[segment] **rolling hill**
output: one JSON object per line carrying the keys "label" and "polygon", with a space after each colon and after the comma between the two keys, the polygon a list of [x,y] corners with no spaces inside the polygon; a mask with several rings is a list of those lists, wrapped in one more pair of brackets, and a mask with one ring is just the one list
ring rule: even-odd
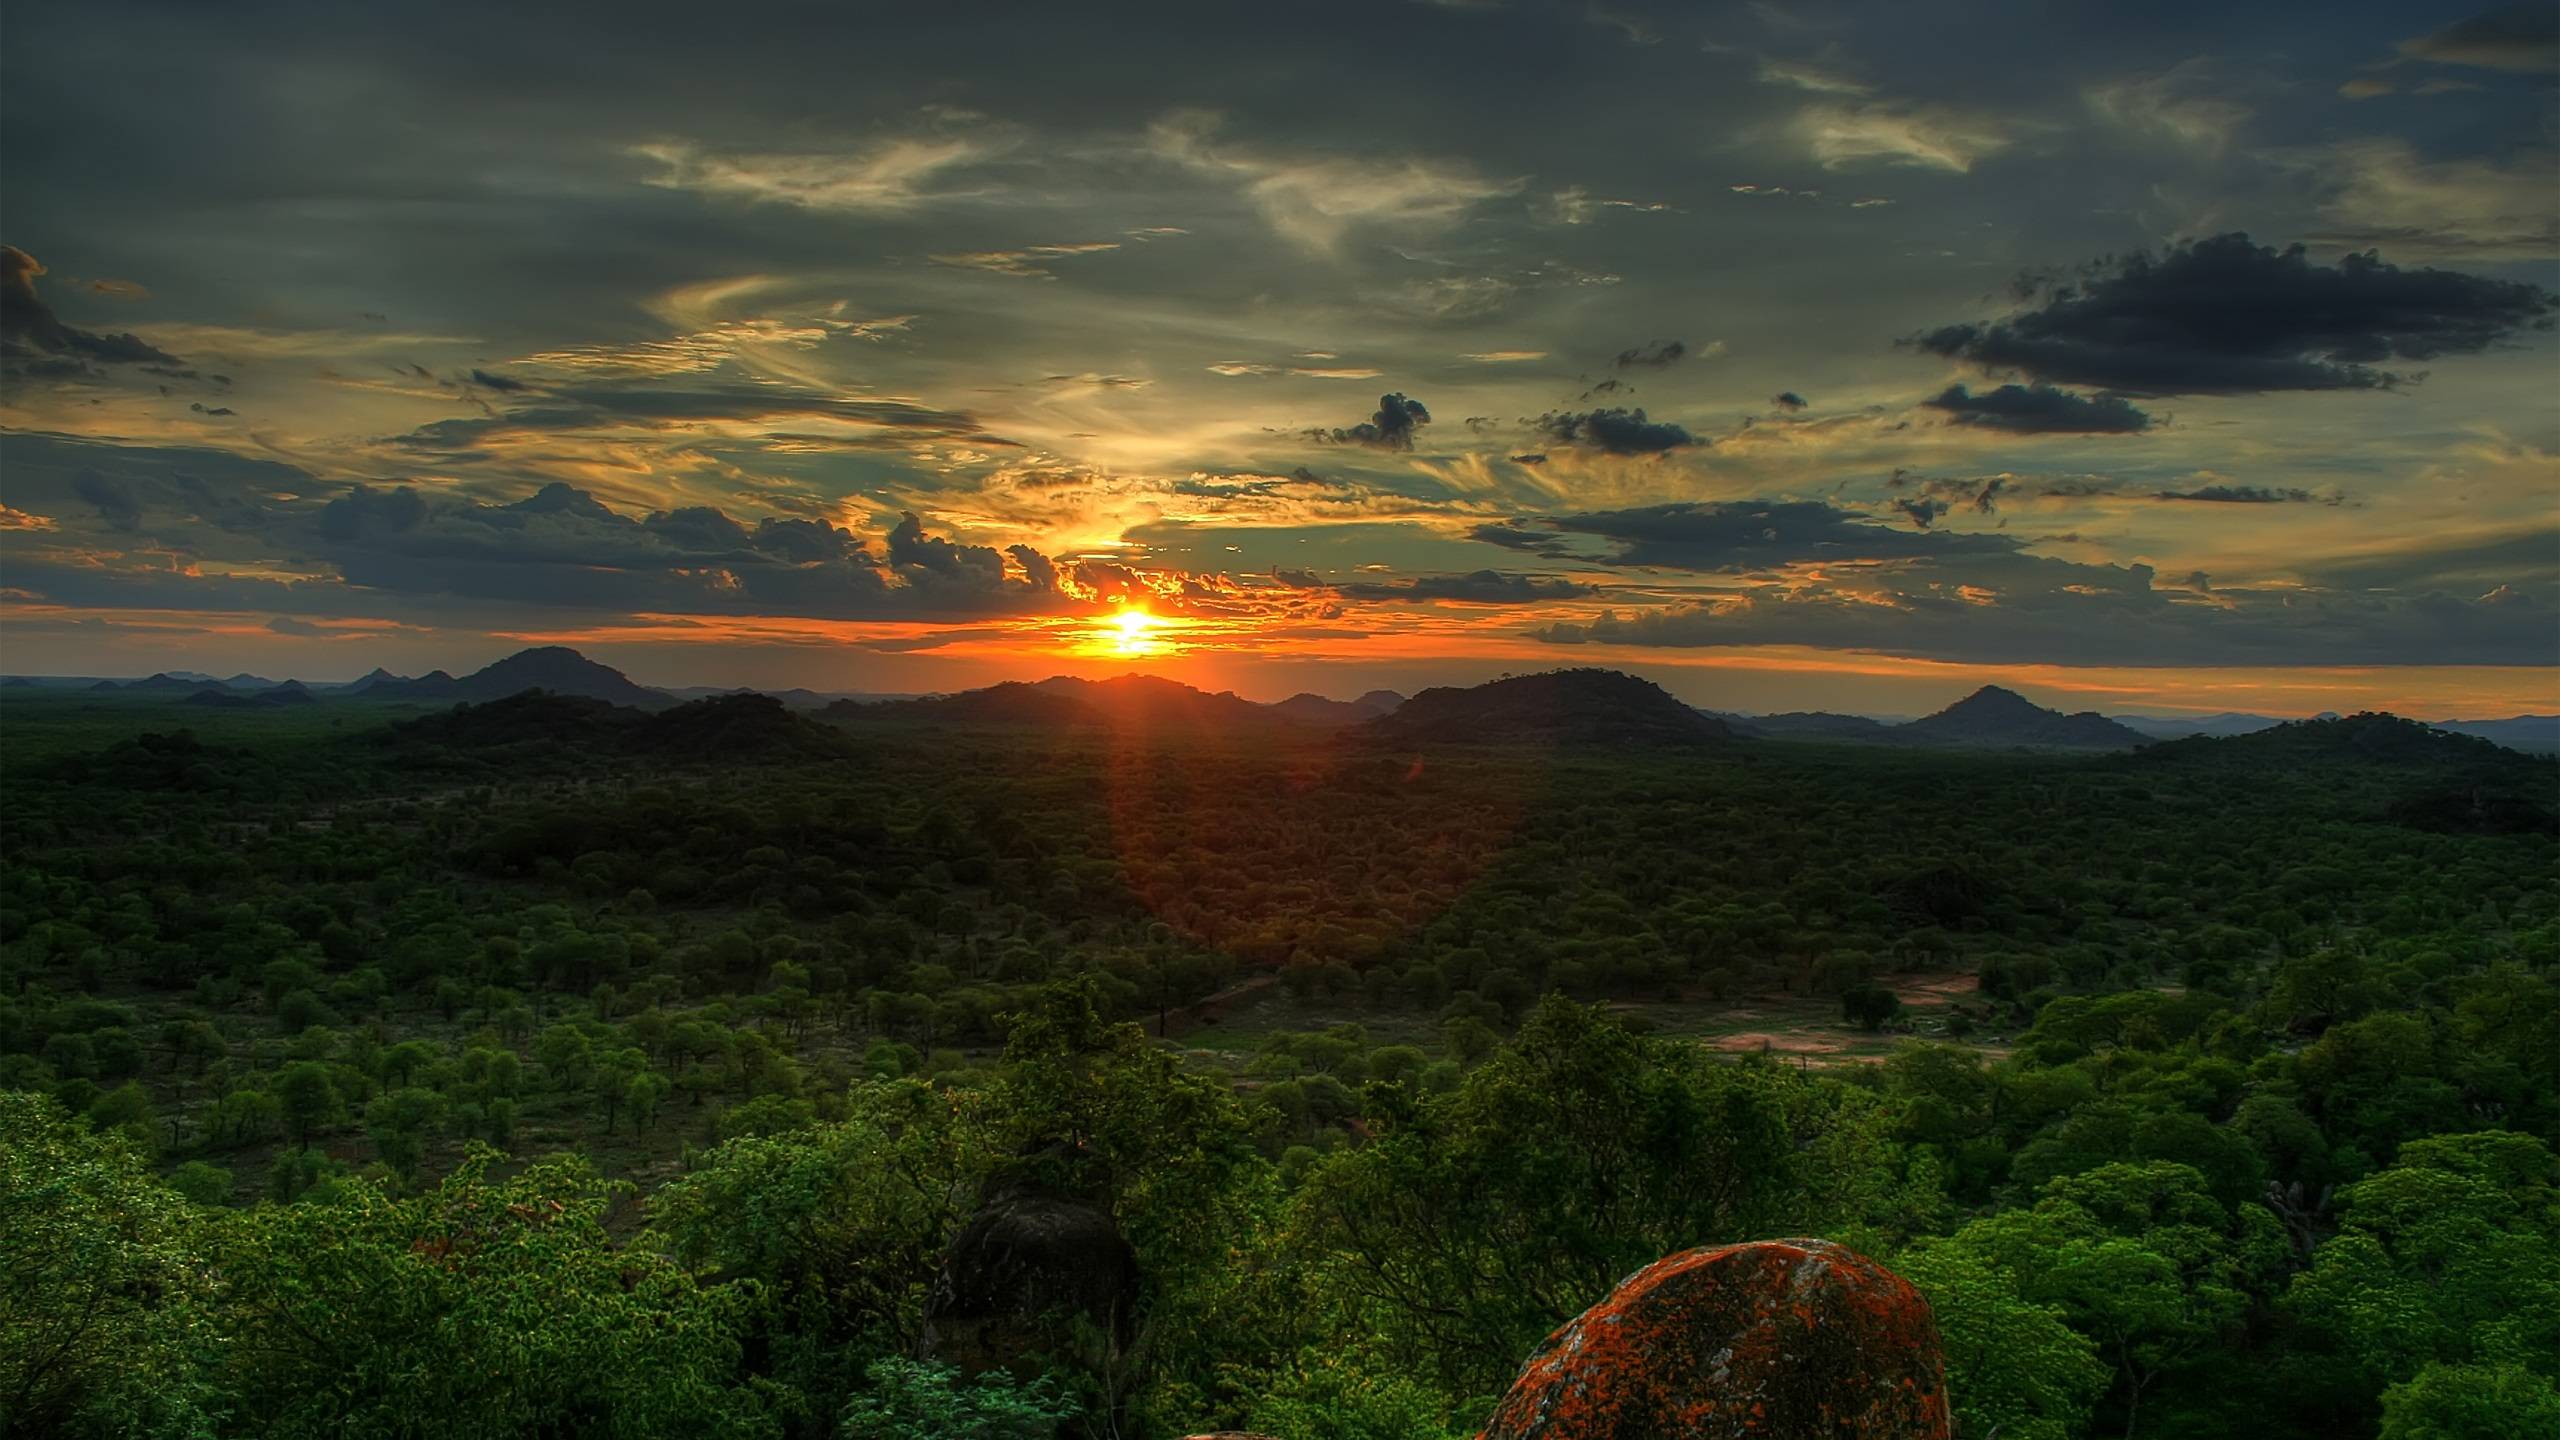
{"label": "rolling hill", "polygon": [[1391,713],[1367,722],[1361,734],[1391,744],[1506,743],[1575,744],[1704,744],[1731,740],[1731,727],[1686,705],[1651,682],[1616,671],[1584,668],[1505,678],[1474,687],[1440,687],[1421,691]]}
{"label": "rolling hill", "polygon": [[2150,737],[2095,712],[2066,713],[2038,706],[2015,692],[1996,686],[1984,686],[1959,702],[1929,716],[1887,730],[1885,738],[1897,743],[1976,748],[2127,750],[2152,743]]}

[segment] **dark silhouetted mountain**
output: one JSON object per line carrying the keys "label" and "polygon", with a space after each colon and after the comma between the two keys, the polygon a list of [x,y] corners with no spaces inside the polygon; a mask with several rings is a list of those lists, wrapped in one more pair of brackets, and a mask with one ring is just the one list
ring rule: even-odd
{"label": "dark silhouetted mountain", "polygon": [[793,712],[777,697],[746,692],[694,700],[651,716],[627,734],[630,747],[639,753],[684,760],[721,760],[841,757],[851,751],[844,733]]}
{"label": "dark silhouetted mountain", "polygon": [[820,719],[842,723],[926,723],[949,726],[1041,729],[1072,729],[1101,725],[1102,717],[1073,700],[1024,682],[1005,682],[995,686],[948,695],[879,702],[837,701],[819,711]]}
{"label": "dark silhouetted mountain", "polygon": [[482,703],[469,703],[392,725],[383,735],[394,748],[431,759],[434,751],[464,752],[481,759],[539,758],[557,754],[577,759],[621,752],[628,737],[648,718],[642,712],[591,697],[556,695],[533,690]]}
{"label": "dark silhouetted mountain", "polygon": [[[2223,770],[2245,778],[2327,771],[2331,788],[2355,786],[2385,797],[2381,817],[2391,823],[2445,834],[2560,834],[2560,817],[2552,806],[2560,791],[2560,764],[2549,757],[2524,754],[2477,736],[2455,733],[2383,712],[2289,722],[2242,736],[2190,738],[2150,747],[2132,764]],[[2372,778],[2361,782],[2347,778],[2357,773]]]}
{"label": "dark silhouetted mountain", "polygon": [[1997,686],[1984,686],[1963,700],[1935,714],[1889,729],[1888,738],[1898,743],[1975,748],[2019,748],[2121,750],[2149,744],[2151,738],[2092,711],[2068,714],[2038,706],[2016,693]]}
{"label": "dark silhouetted mountain", "polygon": [[912,694],[892,694],[849,692],[821,692],[799,687],[780,689],[761,689],[743,686],[688,686],[684,687],[658,687],[662,693],[675,700],[686,701],[750,694],[769,695],[796,711],[819,711],[831,704],[848,701],[862,703],[922,698]]}
{"label": "dark silhouetted mountain", "polygon": [[2546,763],[2473,735],[2457,734],[2388,713],[2368,712],[2348,716],[2286,722],[2248,734],[2226,737],[2196,737],[2154,746],[2143,758],[2154,763],[2206,763],[2280,768],[2312,762],[2341,761],[2405,768],[2468,768],[2484,766],[2515,771],[2543,768]]}
{"label": "dark silhouetted mountain", "polygon": [[0,680],[0,688],[34,688],[35,682],[27,677],[19,676],[10,676]]}
{"label": "dark silhouetted mountain", "polygon": [[2236,712],[2226,712],[2204,716],[2119,715],[2111,717],[2121,724],[2153,739],[2175,739],[2193,736],[2228,736],[2246,734],[2272,727],[2283,722],[2275,717]]}
{"label": "dark silhouetted mountain", "polygon": [[1372,690],[1350,701],[1341,701],[1304,691],[1267,707],[1272,712],[1304,724],[1342,726],[1357,724],[1392,712],[1406,702],[1403,694],[1389,690]]}
{"label": "dark silhouetted mountain", "polygon": [[1775,714],[1739,717],[1724,717],[1740,734],[1767,738],[1872,741],[1886,740],[1894,727],[1871,717],[1827,712],[1785,712]]}
{"label": "dark silhouetted mountain", "polygon": [[189,680],[165,671],[120,687],[128,693],[184,695],[191,694],[213,683],[208,677]]}
{"label": "dark silhouetted mountain", "polygon": [[1152,676],[1129,675],[1098,681],[1060,675],[1038,683],[1034,688],[1069,700],[1101,716],[1113,727],[1232,731],[1267,728],[1274,720],[1270,710],[1228,692],[1208,693],[1178,682]]}
{"label": "dark silhouetted mountain", "polygon": [[265,689],[243,693],[224,689],[218,686],[206,686],[185,697],[181,703],[208,708],[239,709],[272,709],[314,704],[318,699],[298,682],[289,680]]}
{"label": "dark silhouetted mountain", "polygon": [[228,689],[235,691],[249,691],[275,688],[279,682],[244,672],[227,678],[219,683]]}
{"label": "dark silhouetted mountain", "polygon": [[645,761],[684,764],[839,758],[852,752],[850,742],[841,732],[794,713],[770,696],[743,694],[700,700],[652,713],[588,697],[526,691],[493,701],[459,704],[450,709],[394,724],[383,734],[385,742],[419,765],[567,765]]}
{"label": "dark silhouetted mountain", "polygon": [[1473,687],[1441,687],[1423,690],[1393,712],[1368,722],[1361,733],[1389,744],[1493,743],[1588,744],[1697,744],[1730,740],[1734,734],[1726,724],[1685,705],[1649,681],[1611,670],[1584,668],[1505,678]]}
{"label": "dark silhouetted mountain", "polygon": [[380,671],[336,694],[374,700],[391,700],[450,703],[462,698],[459,681],[447,672],[439,669],[415,678],[382,676]]}
{"label": "dark silhouetted mountain", "polygon": [[952,695],[873,703],[839,702],[820,712],[824,719],[852,723],[900,722],[1047,730],[1106,729],[1135,732],[1154,731],[1189,733],[1267,733],[1288,724],[1270,709],[1227,692],[1211,693],[1158,677],[1132,675],[1097,681],[1061,676],[1034,683],[1012,682]]}
{"label": "dark silhouetted mountain", "polygon": [[453,682],[456,698],[469,701],[494,700],[536,689],[552,695],[586,697],[634,707],[664,705],[666,696],[636,684],[616,669],[594,662],[568,647],[550,646],[524,650]]}
{"label": "dark silhouetted mountain", "polygon": [[2517,751],[2538,754],[2560,753],[2560,715],[2527,714],[2503,719],[2473,720],[2449,720],[2438,722],[2436,729],[2481,738]]}
{"label": "dark silhouetted mountain", "polygon": [[180,703],[203,708],[238,709],[251,709],[262,708],[254,696],[231,693],[219,687],[205,687],[185,696]]}

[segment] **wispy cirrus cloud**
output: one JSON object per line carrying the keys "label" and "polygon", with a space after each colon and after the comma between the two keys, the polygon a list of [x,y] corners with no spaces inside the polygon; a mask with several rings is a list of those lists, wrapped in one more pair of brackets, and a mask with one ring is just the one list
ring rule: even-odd
{"label": "wispy cirrus cloud", "polygon": [[716,151],[685,140],[653,141],[629,147],[632,155],[655,162],[660,169],[646,181],[655,186],[754,202],[853,212],[900,212],[958,193],[934,188],[938,178],[996,154],[1001,147],[967,136],[930,136],[872,141],[840,151]]}

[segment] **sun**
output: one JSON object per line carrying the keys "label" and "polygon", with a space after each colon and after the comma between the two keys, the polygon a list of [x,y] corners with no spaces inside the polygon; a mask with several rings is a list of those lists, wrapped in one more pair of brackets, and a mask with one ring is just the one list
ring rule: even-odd
{"label": "sun", "polygon": [[1107,636],[1114,652],[1122,656],[1141,657],[1159,653],[1163,647],[1154,635],[1163,622],[1143,608],[1128,605],[1105,622]]}

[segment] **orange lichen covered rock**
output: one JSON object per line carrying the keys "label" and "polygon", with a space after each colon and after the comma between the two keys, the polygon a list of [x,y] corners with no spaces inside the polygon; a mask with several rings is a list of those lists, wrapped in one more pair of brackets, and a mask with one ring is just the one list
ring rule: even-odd
{"label": "orange lichen covered rock", "polygon": [[1939,1335],[1928,1303],[1908,1282],[1854,1252],[1822,1240],[1790,1239],[1697,1249],[1664,1258],[1621,1283],[1609,1296],[1549,1336],[1532,1356],[1488,1424],[1480,1440],[1945,1440],[1951,1432]]}

